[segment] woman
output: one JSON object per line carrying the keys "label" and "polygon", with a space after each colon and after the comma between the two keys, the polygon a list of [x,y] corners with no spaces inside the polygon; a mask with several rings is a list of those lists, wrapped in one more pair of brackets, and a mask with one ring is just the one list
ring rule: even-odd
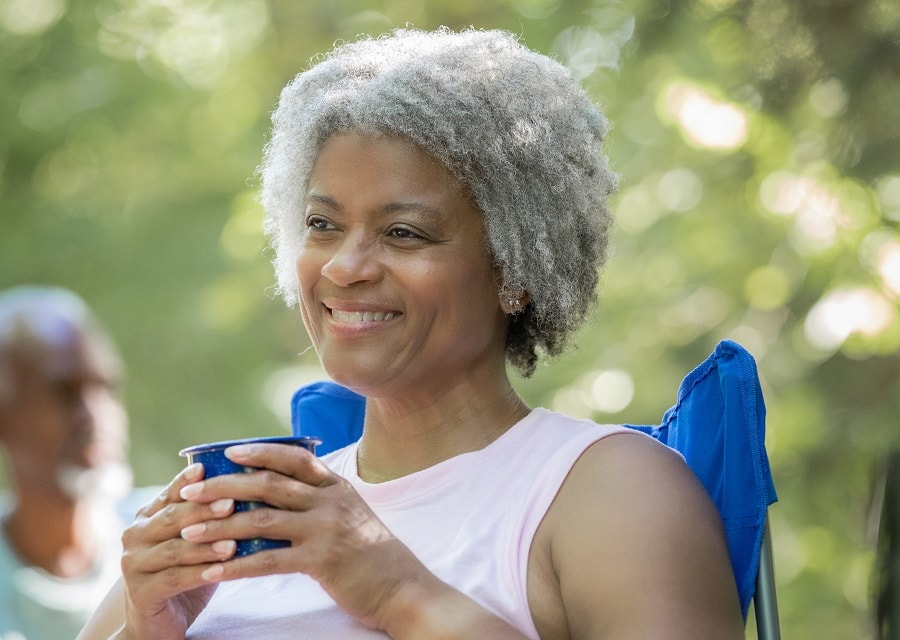
{"label": "woman", "polygon": [[[605,258],[613,177],[600,148],[606,131],[604,118],[562,66],[523,47],[502,31],[405,31],[340,46],[284,88],[260,173],[280,291],[289,303],[297,302],[322,365],[334,380],[368,397],[364,433],[359,443],[317,459],[300,450],[273,445],[232,448],[230,458],[267,471],[202,480],[202,469],[188,467],[146,508],[124,536],[123,585],[114,590],[80,638],[669,638],[743,638],[741,616],[719,516],[696,479],[677,454],[639,433],[528,408],[509,383],[506,362],[530,376],[540,353],[557,354],[595,301],[598,268]],[[233,559],[235,540],[259,535],[291,540],[291,547]],[[233,500],[262,500],[279,508],[234,515]]]}

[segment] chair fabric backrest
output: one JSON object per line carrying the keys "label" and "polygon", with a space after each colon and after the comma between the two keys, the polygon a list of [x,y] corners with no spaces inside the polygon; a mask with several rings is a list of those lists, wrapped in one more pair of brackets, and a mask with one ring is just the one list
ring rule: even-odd
{"label": "chair fabric backrest", "polygon": [[765,446],[765,408],[755,361],[743,347],[726,339],[718,344],[711,355],[685,377],[679,388],[675,405],[668,410],[659,426],[627,425],[645,432],[680,452],[702,483],[720,512],[725,529],[732,566],[745,619],[754,593],[768,506],[777,500]]}
{"label": "chair fabric backrest", "polygon": [[317,455],[324,455],[358,440],[362,433],[365,409],[365,398],[346,388],[331,381],[316,381],[301,387],[294,392],[291,403],[291,419],[293,436],[310,436],[314,435],[323,441],[316,449]]}
{"label": "chair fabric backrest", "polygon": [[[745,620],[753,597],[768,506],[777,499],[765,449],[765,408],[754,359],[742,346],[726,339],[719,343],[711,355],[686,376],[679,387],[676,402],[664,415],[660,425],[625,425],[648,434],[681,453],[708,492],[722,516],[733,570]],[[312,435],[323,439],[316,452],[324,454],[356,441],[362,433],[366,399],[330,381],[318,381],[297,389],[292,400],[292,427],[295,435]]]}

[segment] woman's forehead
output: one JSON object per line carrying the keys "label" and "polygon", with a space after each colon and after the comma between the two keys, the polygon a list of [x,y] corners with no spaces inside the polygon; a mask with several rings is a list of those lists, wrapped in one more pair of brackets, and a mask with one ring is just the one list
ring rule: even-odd
{"label": "woman's forehead", "polygon": [[321,146],[311,169],[307,183],[307,194],[316,193],[329,184],[351,184],[362,179],[367,171],[381,174],[384,186],[410,187],[421,186],[438,187],[455,195],[468,195],[469,190],[438,158],[409,139],[400,135],[371,134],[364,132],[346,131],[329,136]]}

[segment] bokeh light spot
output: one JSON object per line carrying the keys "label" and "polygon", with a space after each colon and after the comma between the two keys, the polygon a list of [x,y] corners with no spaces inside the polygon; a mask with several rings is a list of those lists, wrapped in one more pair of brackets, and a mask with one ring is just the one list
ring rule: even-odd
{"label": "bokeh light spot", "polygon": [[554,396],[552,405],[555,410],[580,418],[589,418],[596,412],[611,414],[621,412],[630,405],[634,397],[635,385],[630,373],[620,369],[609,369],[592,371],[582,375],[575,384],[560,390]]}
{"label": "bokeh light spot", "polygon": [[577,79],[584,79],[601,68],[619,70],[622,48],[631,38],[634,32],[634,16],[616,13],[614,15],[621,20],[616,24],[608,24],[611,20],[607,18],[603,30],[592,27],[570,27],[562,31],[554,42],[553,49]]}
{"label": "bokeh light spot", "polygon": [[871,288],[859,287],[838,289],[826,295],[815,304],[807,316],[804,326],[806,337],[812,345],[825,351],[829,351],[839,348],[851,334],[857,333],[866,337],[874,337],[886,331],[896,319],[896,308],[879,292]]}
{"label": "bokeh light spot", "polygon": [[626,190],[622,195],[616,209],[615,223],[625,232],[631,234],[638,234],[653,225],[662,215],[661,207],[657,199],[642,186]]}
{"label": "bokeh light spot", "polygon": [[842,114],[846,107],[849,97],[841,81],[836,78],[829,79],[820,81],[813,85],[809,94],[809,102],[813,109],[820,115],[827,118],[833,118]]}
{"label": "bokeh light spot", "polygon": [[876,184],[876,190],[883,209],[884,216],[891,220],[900,221],[900,176],[887,176],[878,180]]}
{"label": "bokeh light spot", "polygon": [[657,196],[662,204],[671,211],[678,212],[684,212],[692,209],[701,201],[703,194],[703,183],[695,171],[685,168],[678,168],[668,172],[660,179],[657,190]]}
{"label": "bokeh light spot", "polygon": [[0,27],[10,33],[23,36],[34,36],[42,34],[51,28],[65,15],[67,7],[67,0],[0,0]]}
{"label": "bokeh light spot", "polygon": [[597,411],[605,413],[618,413],[629,406],[634,396],[634,382],[628,372],[618,369],[597,371],[590,388],[590,406]]}
{"label": "bokeh light spot", "polygon": [[759,196],[761,202],[769,211],[781,215],[794,215],[795,228],[799,235],[798,242],[805,247],[815,250],[827,248],[834,244],[841,229],[851,226],[853,219],[843,207],[839,197],[824,184],[812,177],[796,175],[788,172],[773,172],[764,179],[760,187]]}
{"label": "bokeh light spot", "polygon": [[744,281],[744,294],[749,304],[755,308],[762,310],[772,310],[785,305],[789,298],[791,291],[791,283],[789,277],[783,270],[771,265],[767,265],[758,268],[751,272]]}
{"label": "bokeh light spot", "polygon": [[516,10],[520,14],[524,17],[531,19],[544,19],[556,12],[560,5],[560,0],[511,0],[511,4]]}
{"label": "bokeh light spot", "polygon": [[895,241],[882,245],[879,250],[876,263],[878,272],[882,279],[886,288],[894,295],[900,297],[900,242]]}
{"label": "bokeh light spot", "polygon": [[229,66],[261,40],[269,24],[269,8],[263,0],[208,0],[204,2],[172,2],[165,0],[147,0],[139,3],[120,2],[118,8],[108,7],[99,15],[102,27],[97,36],[100,50],[110,56],[122,59],[132,59],[145,64],[153,63],[176,74],[193,87],[205,89],[214,88]]}
{"label": "bokeh light spot", "polygon": [[742,109],[736,105],[716,98],[702,89],[685,83],[677,82],[670,85],[664,90],[663,99],[664,108],[679,126],[685,138],[693,144],[705,148],[727,151],[739,148],[747,139],[749,127],[748,117]]}

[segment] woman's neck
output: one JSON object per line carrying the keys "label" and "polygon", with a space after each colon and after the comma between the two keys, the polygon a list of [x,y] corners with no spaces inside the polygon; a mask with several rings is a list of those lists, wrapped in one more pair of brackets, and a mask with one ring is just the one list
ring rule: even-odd
{"label": "woman's neck", "polygon": [[363,480],[374,483],[395,479],[432,466],[460,454],[483,449],[529,413],[530,409],[512,388],[507,379],[505,384],[493,391],[471,384],[462,385],[426,402],[413,403],[407,398],[368,398],[367,403],[365,428],[357,454],[358,473]]}

